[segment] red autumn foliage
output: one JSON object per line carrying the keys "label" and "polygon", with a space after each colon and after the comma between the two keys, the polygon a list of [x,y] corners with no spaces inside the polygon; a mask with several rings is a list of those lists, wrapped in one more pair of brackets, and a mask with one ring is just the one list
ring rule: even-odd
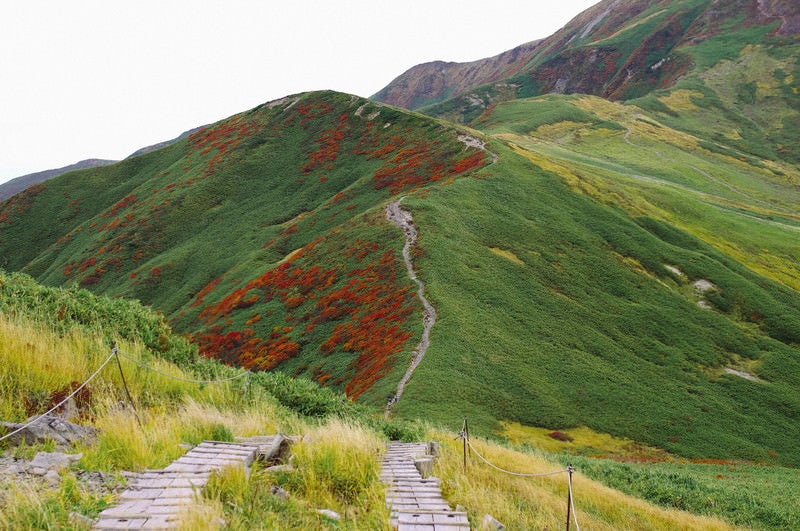
{"label": "red autumn foliage", "polygon": [[[224,157],[234,149],[239,146],[241,142],[261,131],[264,125],[256,121],[247,121],[241,115],[212,126],[204,128],[190,135],[188,140],[192,147],[204,157],[214,151],[215,153],[207,162],[203,174],[208,177],[222,162]],[[188,170],[190,166],[186,166],[183,170]],[[186,184],[192,184],[189,179]]]}
{"label": "red autumn foliage", "polygon": [[481,167],[485,162],[485,154],[481,151],[475,151],[470,155],[459,160],[452,168],[452,173],[462,173]]}
{"label": "red autumn foliage", "polygon": [[[299,354],[301,344],[307,342],[306,338],[317,333],[318,327],[326,323],[329,336],[322,342],[321,351],[324,356],[338,350],[354,355],[348,370],[351,376],[344,389],[353,399],[368,389],[391,369],[411,335],[403,326],[414,310],[413,293],[408,287],[398,285],[397,274],[403,269],[391,251],[376,255],[381,246],[375,242],[357,240],[343,249],[342,256],[365,264],[357,269],[325,269],[313,264],[314,250],[317,240],[278,266],[231,292],[216,304],[204,308],[199,317],[211,326],[208,332],[195,335],[194,340],[204,355],[211,356],[255,370],[268,370]],[[253,291],[263,293],[258,302],[279,300],[286,312],[286,321],[294,326],[274,327],[265,338],[243,330],[233,335],[218,324],[227,320],[251,297]],[[247,326],[265,324],[261,314],[254,314],[246,321]]]}
{"label": "red autumn foliage", "polygon": [[35,184],[7,199],[2,205],[2,210],[0,210],[0,223],[8,222],[12,222],[15,214],[21,214],[33,204],[35,197],[45,189],[45,184]]}
{"label": "red autumn foliage", "polygon": [[116,216],[119,210],[124,209],[135,204],[137,200],[137,196],[130,194],[115,204],[108,210],[102,213],[100,217],[106,218],[109,217]]}
{"label": "red autumn foliage", "polygon": [[554,431],[547,434],[550,437],[556,440],[563,442],[571,442],[575,439],[566,433],[558,431]]}
{"label": "red autumn foliage", "polygon": [[305,128],[311,123],[328,114],[333,110],[333,107],[328,103],[324,101],[315,101],[310,103],[304,103],[298,104],[295,108],[297,113],[301,115],[302,117],[300,125]]}
{"label": "red autumn foliage", "polygon": [[317,151],[311,153],[309,162],[302,167],[303,174],[307,174],[316,169],[322,167],[331,171],[341,148],[340,144],[345,137],[345,134],[348,127],[347,113],[343,113],[334,129],[324,130],[316,140],[318,147]]}
{"label": "red autumn foliage", "polygon": [[[393,195],[430,183],[439,181],[449,176],[475,169],[486,163],[486,155],[481,151],[473,151],[464,157],[463,150],[455,152],[453,146],[431,142],[423,138],[394,136],[371,151],[364,151],[368,159],[379,158],[385,161],[382,167],[375,172],[373,177],[375,189],[387,189]],[[449,161],[452,165],[448,171],[445,161]]]}
{"label": "red autumn foliage", "polygon": [[221,277],[212,280],[194,296],[194,300],[190,306],[195,307],[201,305],[204,301],[204,297],[216,288],[219,283],[220,283],[222,279]]}

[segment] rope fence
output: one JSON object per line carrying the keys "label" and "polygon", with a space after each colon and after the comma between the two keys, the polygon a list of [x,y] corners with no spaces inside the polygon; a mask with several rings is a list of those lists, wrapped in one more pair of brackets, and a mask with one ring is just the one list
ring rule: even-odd
{"label": "rope fence", "polygon": [[468,439],[467,443],[470,449],[484,462],[491,467],[501,472],[518,477],[544,477],[557,475],[570,472],[566,469],[565,469],[544,473],[521,473],[509,471],[501,468],[495,465],[489,461],[476,450]]}
{"label": "rope fence", "polygon": [[574,506],[574,497],[572,487],[572,477],[573,469],[572,465],[568,465],[568,470],[569,473],[568,478],[569,504],[567,519],[567,530],[569,530],[569,509],[571,508],[572,513],[577,531],[580,531],[580,527],[578,523],[577,517],[577,513]]}
{"label": "rope fence", "polygon": [[466,456],[468,452],[473,453],[488,466],[502,473],[518,477],[545,477],[558,475],[566,473],[567,475],[568,493],[566,527],[567,531],[570,529],[571,521],[574,521],[576,531],[580,531],[580,527],[578,521],[574,503],[572,477],[574,470],[573,466],[569,465],[564,469],[542,473],[525,473],[510,471],[500,467],[491,462],[486,458],[474,447],[469,439],[469,431],[466,417],[465,416],[461,432],[456,439],[461,439],[464,444],[464,470],[466,474],[467,462]]}
{"label": "rope fence", "polygon": [[204,384],[222,383],[232,381],[250,375],[250,371],[245,371],[237,375],[231,377],[211,380],[203,380],[184,378],[161,371],[138,360],[130,356],[128,356],[118,351],[118,355],[144,368],[161,375],[167,377],[177,380],[189,383]]}
{"label": "rope fence", "polygon": [[[250,391],[250,380],[251,372],[248,370],[231,377],[212,380],[203,380],[186,378],[170,374],[157,369],[119,351],[116,346],[116,343],[112,343],[112,348],[111,353],[101,365],[78,387],[58,403],[45,412],[35,416],[33,419],[12,431],[0,437],[0,442],[5,440],[33,425],[42,418],[57,410],[78,394],[84,388],[115,358],[118,364],[121,378],[129,401],[136,414],[136,407],[127,385],[122,368],[119,362],[120,357],[124,358],[146,369],[166,377],[185,382],[200,384],[212,384],[229,382],[246,376],[245,391]],[[142,424],[137,414],[136,416],[141,428]]]}
{"label": "rope fence", "polygon": [[116,352],[112,351],[111,355],[105,360],[102,364],[87,380],[61,401],[49,410],[37,416],[32,420],[11,432],[1,437],[0,438],[0,442],[22,431],[32,425],[43,417],[48,415],[66,403],[72,398],[94,379],[111,360],[115,358]]}

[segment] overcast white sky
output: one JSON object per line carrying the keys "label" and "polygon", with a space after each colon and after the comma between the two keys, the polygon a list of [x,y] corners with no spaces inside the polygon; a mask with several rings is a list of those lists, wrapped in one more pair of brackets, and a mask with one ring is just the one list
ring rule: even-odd
{"label": "overcast white sky", "polygon": [[369,97],[413,65],[433,60],[468,61],[491,56],[528,41],[547,37],[598,0],[564,0],[545,2],[533,0],[391,0],[260,0],[21,0],[2,3],[0,14],[0,182],[32,172],[64,166],[88,158],[122,159],[141,147],[175,137],[185,130],[218,120],[284,95],[327,88]]}

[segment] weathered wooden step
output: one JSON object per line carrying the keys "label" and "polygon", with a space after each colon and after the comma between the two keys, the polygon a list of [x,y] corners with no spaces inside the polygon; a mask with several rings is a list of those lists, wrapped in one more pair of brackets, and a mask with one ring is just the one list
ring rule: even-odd
{"label": "weathered wooden step", "polygon": [[179,515],[185,506],[194,503],[201,488],[206,485],[212,471],[231,466],[249,467],[259,451],[259,446],[250,444],[222,442],[204,441],[162,470],[150,470],[137,474],[128,474],[128,488],[119,496],[119,503],[102,511],[92,527],[98,530],[141,529],[174,529],[180,526]]}
{"label": "weathered wooden step", "polygon": [[430,468],[432,456],[426,456],[430,445],[422,443],[409,444],[405,443],[391,443],[385,455],[380,479],[387,484],[386,503],[390,511],[390,524],[400,531],[443,531],[470,530],[466,512],[454,511],[441,495],[440,480],[436,478],[423,478],[417,465],[419,461],[425,460]]}
{"label": "weathered wooden step", "polygon": [[438,529],[442,526],[446,526],[455,529],[470,529],[466,512],[444,511],[417,511],[413,512],[403,512],[398,514],[396,518],[396,524],[401,531],[405,526],[433,526]]}

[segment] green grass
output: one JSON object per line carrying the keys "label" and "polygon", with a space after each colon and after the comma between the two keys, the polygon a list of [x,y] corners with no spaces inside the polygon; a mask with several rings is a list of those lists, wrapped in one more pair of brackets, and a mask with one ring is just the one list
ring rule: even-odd
{"label": "green grass", "polygon": [[[454,427],[464,414],[483,433],[496,429],[495,418],[555,429],[584,425],[692,457],[736,456],[742,459],[776,461],[766,450],[777,452],[779,462],[796,463],[794,416],[799,405],[791,390],[797,381],[796,349],[771,338],[738,320],[737,310],[746,315],[757,306],[775,317],[797,311],[795,293],[765,281],[687,234],[647,220],[636,223],[617,209],[604,207],[570,191],[557,177],[540,171],[498,146],[501,161],[484,172],[484,180],[464,180],[421,199],[407,202],[424,234],[419,267],[440,318],[433,332],[431,349],[412,379],[397,411],[406,416],[422,416]],[[684,295],[663,264],[675,264],[693,279],[708,278],[721,288],[722,300],[716,302],[723,311],[704,311]],[[760,386],[732,376],[712,376],[706,371],[730,363],[734,356],[760,359],[772,383]],[[522,265],[489,251],[491,246],[512,252]],[[620,267],[620,255],[639,264],[639,268]],[[771,370],[772,366],[785,368],[781,376]]]}
{"label": "green grass", "polygon": [[[308,381],[265,372],[253,377],[247,394],[239,383],[223,385],[174,384],[172,378],[150,378],[130,363],[123,363],[143,427],[129,410],[110,407],[125,399],[113,370],[100,373],[89,401],[79,404],[81,410],[101,432],[96,442],[72,449],[83,453],[82,459],[63,475],[58,489],[42,488],[32,481],[0,483],[0,526],[13,529],[68,528],[72,511],[91,517],[115,502],[115,495],[89,487],[83,473],[103,471],[122,489],[121,471],[160,468],[184,452],[179,444],[277,432],[307,436],[293,447],[293,469],[274,472],[256,467],[249,476],[232,470],[212,478],[201,503],[184,515],[183,526],[200,530],[222,517],[233,530],[265,525],[275,529],[316,528],[382,528],[388,525],[383,486],[378,479],[378,465],[383,443],[386,439],[438,440],[442,450],[436,471],[451,502],[464,504],[475,526],[488,511],[509,525],[527,529],[554,525],[564,519],[564,476],[545,481],[505,477],[473,460],[468,474],[462,474],[460,446],[453,431],[433,431],[427,421],[384,420],[380,410],[367,408]],[[662,463],[648,468],[571,456],[579,471],[575,477],[576,505],[582,525],[598,529],[641,527],[656,529],[727,528],[722,522],[681,512],[672,508],[722,517],[732,523],[768,529],[795,525],[795,511],[777,512],[785,495],[792,496],[797,486],[796,470],[738,464],[720,466]],[[84,294],[79,303],[94,312],[93,324],[69,319],[55,321],[45,310],[49,293],[67,303],[74,291],[40,287],[39,297],[30,297],[32,281],[20,275],[5,276],[0,302],[20,312],[0,323],[0,341],[5,341],[4,353],[19,363],[4,360],[5,376],[15,379],[54,362],[46,354],[62,358],[64,365],[80,369],[85,350],[103,353],[105,340],[99,330],[118,338],[126,353],[181,378],[234,372],[209,361],[198,369],[192,362],[182,369],[163,360],[157,350],[123,342],[114,324],[126,322],[109,309],[110,300]],[[556,470],[561,465],[537,452],[514,452],[476,437],[472,440],[488,458],[506,468],[526,471]],[[31,458],[37,450],[53,451],[52,444],[14,449],[16,457]],[[664,506],[666,510],[607,488],[587,476]],[[319,507],[335,509],[344,518],[338,523],[316,512]],[[126,303],[129,310],[158,321],[159,317],[134,303]],[[18,399],[17,391],[0,388],[3,404]],[[272,494],[274,484],[290,492],[288,500]],[[66,348],[49,354],[50,345],[64,342]],[[57,382],[44,384],[49,392],[60,388]],[[83,348],[69,348],[68,341],[77,342]]]}
{"label": "green grass", "polygon": [[720,464],[664,463],[636,464],[572,456],[560,456],[559,461],[564,464],[571,463],[582,473],[613,488],[662,506],[677,508],[697,514],[721,516],[734,525],[754,529],[791,529],[800,526],[800,507],[791,501],[800,497],[800,477],[796,469],[751,465],[739,463]]}
{"label": "green grass", "polygon": [[[690,457],[719,457],[797,465],[796,428],[800,310],[797,293],[795,168],[774,160],[755,164],[703,149],[697,140],[637,108],[579,96],[552,96],[497,105],[482,120],[500,161],[477,170],[490,156],[465,149],[451,125],[340,94],[315,92],[236,116],[130,167],[112,169],[124,196],[101,201],[49,239],[32,240],[40,253],[24,267],[51,284],[81,283],[98,292],[134,296],[158,308],[209,355],[256,370],[276,368],[291,376],[307,376],[379,410],[402,375],[421,331],[421,308],[400,256],[404,236],[384,218],[385,203],[404,194],[421,235],[413,259],[438,314],[429,351],[394,411],[399,418],[452,425],[469,413],[479,433],[498,432],[501,419],[552,429],[583,426]],[[55,181],[33,196],[5,209],[4,228],[34,238],[24,221],[70,205],[70,186],[90,185],[88,174]],[[261,375],[279,399],[306,414],[323,416],[339,408],[334,399],[298,388],[281,391],[281,376]],[[374,429],[410,439],[413,428],[369,422]],[[724,373],[726,367],[745,368],[765,382],[755,383]],[[702,278],[717,287],[701,297],[691,285]],[[691,98],[674,97],[667,103],[693,105]],[[14,244],[0,242],[3,252],[13,255]],[[155,334],[149,345],[168,351]]]}
{"label": "green grass", "polygon": [[[662,219],[689,232],[728,253],[756,271],[795,288],[799,288],[796,249],[791,243],[797,231],[797,211],[800,200],[793,183],[797,173],[787,166],[787,174],[778,170],[779,166],[733,159],[728,151],[707,149],[717,147],[639,118],[628,108],[605,103],[601,100],[572,98],[558,101],[551,107],[555,111],[564,109],[561,125],[555,117],[544,128],[537,118],[509,129],[518,116],[525,116],[525,110],[547,106],[548,99],[521,100],[498,106],[490,123],[491,131],[498,135],[516,134],[508,140],[552,163],[550,167],[567,177],[574,187],[586,190],[600,201],[615,204],[629,211],[633,216],[644,214]],[[613,129],[595,129],[590,123],[615,116],[618,121],[617,128],[631,132],[612,133]],[[599,116],[575,123],[573,105],[586,114],[594,108]]]}

